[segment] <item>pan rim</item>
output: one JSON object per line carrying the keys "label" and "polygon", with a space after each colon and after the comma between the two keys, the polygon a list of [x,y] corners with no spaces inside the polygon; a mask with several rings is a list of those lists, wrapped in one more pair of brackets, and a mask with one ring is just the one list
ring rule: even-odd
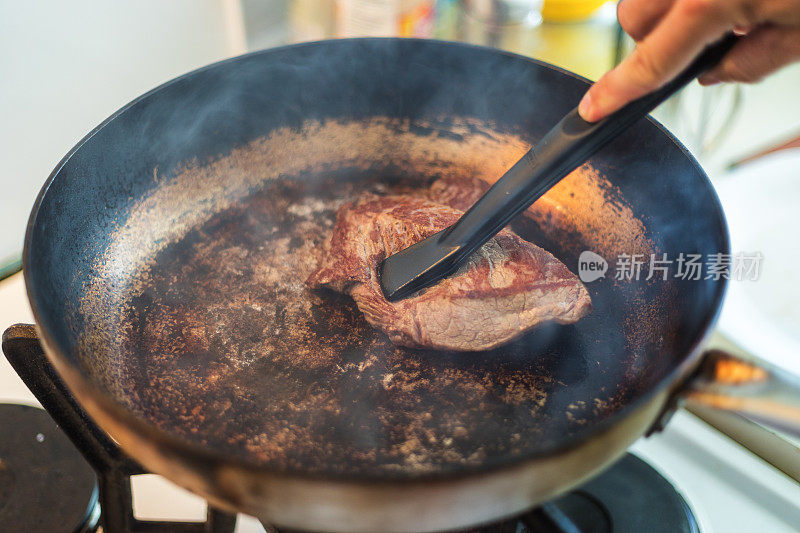
{"label": "pan rim", "polygon": [[[604,419],[593,424],[590,430],[582,432],[565,444],[553,445],[500,462],[488,464],[462,465],[460,470],[417,472],[404,470],[387,472],[315,472],[257,462],[246,456],[209,448],[160,428],[136,415],[102,389],[62,352],[60,345],[47,329],[38,302],[36,288],[30,274],[33,232],[41,206],[51,186],[72,157],[95,135],[122,114],[163,89],[204,71],[251,57],[272,54],[291,49],[324,46],[330,43],[359,41],[364,42],[412,41],[428,46],[446,46],[490,52],[550,69],[589,85],[590,80],[567,70],[536,59],[489,47],[465,43],[432,39],[387,38],[333,39],[300,43],[251,52],[212,63],[186,73],[159,85],[127,103],[103,121],[80,140],[58,163],[48,177],[37,196],[27,223],[22,259],[26,291],[36,324],[36,328],[48,359],[56,368],[70,391],[85,409],[86,403],[79,401],[85,396],[142,438],[181,456],[191,462],[232,465],[268,475],[298,477],[311,480],[377,483],[415,483],[421,481],[442,481],[494,472],[553,455],[580,446],[598,434],[618,424],[669,387],[677,388],[698,362],[701,349],[719,315],[728,281],[723,279],[717,284],[709,311],[698,324],[698,335],[690,344],[683,358],[656,385]],[[727,224],[720,200],[706,173],[684,145],[650,115],[645,118],[686,157],[705,182],[713,200],[707,208],[715,212],[721,224],[721,253],[730,253],[730,239]]]}

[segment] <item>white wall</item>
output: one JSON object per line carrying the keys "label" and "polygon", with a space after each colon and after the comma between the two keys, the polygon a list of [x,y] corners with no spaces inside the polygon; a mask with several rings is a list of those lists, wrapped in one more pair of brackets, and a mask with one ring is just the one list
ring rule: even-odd
{"label": "white wall", "polygon": [[19,252],[29,211],[40,187],[54,166],[68,150],[97,124],[131,99],[159,84],[194,68],[244,51],[244,36],[238,0],[141,0],[126,2],[102,0],[0,0],[0,260]]}

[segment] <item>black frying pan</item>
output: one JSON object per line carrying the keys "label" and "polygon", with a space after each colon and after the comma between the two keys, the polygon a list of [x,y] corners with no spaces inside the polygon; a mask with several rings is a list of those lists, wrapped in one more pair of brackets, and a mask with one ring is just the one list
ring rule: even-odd
{"label": "black frying pan", "polygon": [[[654,121],[642,120],[512,223],[519,234],[546,247],[576,272],[579,253],[589,249],[611,262],[606,276],[588,284],[595,312],[573,326],[544,326],[498,350],[473,354],[400,349],[367,325],[350,300],[334,293],[308,291],[302,282],[315,265],[339,204],[367,190],[380,194],[423,187],[440,177],[496,178],[580,99],[587,82],[541,62],[490,49],[435,41],[363,39],[304,44],[242,56],[187,74],[137,99],[102,124],[65,157],[47,181],[31,214],[24,255],[26,282],[40,337],[51,362],[89,415],[141,464],[226,508],[240,510],[281,526],[319,530],[436,530],[484,522],[519,511],[571,487],[609,463],[674,407],[674,399],[700,361],[698,347],[718,314],[725,280],[644,279],[613,279],[620,254],[727,254],[729,246],[722,209],[707,178],[686,150]],[[694,398],[721,398],[706,379],[727,358],[708,358],[703,378],[693,378]],[[11,328],[3,344],[9,352],[26,331]]]}

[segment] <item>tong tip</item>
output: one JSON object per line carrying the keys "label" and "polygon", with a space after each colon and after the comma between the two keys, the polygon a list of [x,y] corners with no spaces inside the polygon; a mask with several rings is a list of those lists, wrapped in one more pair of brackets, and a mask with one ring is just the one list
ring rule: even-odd
{"label": "tong tip", "polygon": [[419,291],[436,283],[456,269],[458,265],[457,258],[460,247],[447,246],[439,240],[440,232],[384,259],[378,266],[379,282],[383,293],[388,301],[397,301],[406,298]]}

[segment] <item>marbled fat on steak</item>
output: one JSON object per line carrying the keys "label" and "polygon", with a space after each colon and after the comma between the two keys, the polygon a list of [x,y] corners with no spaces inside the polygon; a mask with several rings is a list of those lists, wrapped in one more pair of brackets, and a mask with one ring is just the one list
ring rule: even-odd
{"label": "marbled fat on steak", "polygon": [[319,267],[306,281],[313,288],[327,287],[350,295],[371,325],[382,330],[398,345],[460,351],[488,350],[503,344],[544,322],[573,323],[591,311],[591,298],[581,282],[554,256],[505,229],[487,243],[454,275],[412,297],[396,302],[388,302],[381,293],[376,268],[383,259],[453,224],[464,212],[441,202],[461,207],[477,194],[473,183],[461,191],[435,183],[423,196],[402,195],[388,196],[365,195],[358,201],[342,205]]}

